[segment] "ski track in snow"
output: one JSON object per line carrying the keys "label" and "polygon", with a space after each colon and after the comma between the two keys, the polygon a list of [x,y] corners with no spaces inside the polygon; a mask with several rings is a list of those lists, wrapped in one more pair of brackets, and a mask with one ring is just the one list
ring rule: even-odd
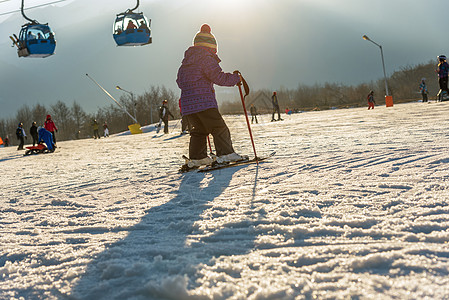
{"label": "ski track in snow", "polygon": [[[260,116],[261,122],[252,127],[258,154],[262,155],[277,151],[275,156],[257,166],[252,164],[205,173],[177,174],[177,170],[188,147],[188,136],[177,136],[179,129],[169,135],[155,134],[153,130],[140,135],[119,134],[106,139],[59,142],[56,153],[25,157],[13,147],[0,148],[1,185],[0,194],[0,299],[192,299],[449,299],[449,119],[449,103],[409,103],[387,108],[378,106],[373,112],[362,108],[301,113],[288,116],[281,122],[269,122],[271,115]],[[237,153],[252,154],[244,116],[226,116]]]}

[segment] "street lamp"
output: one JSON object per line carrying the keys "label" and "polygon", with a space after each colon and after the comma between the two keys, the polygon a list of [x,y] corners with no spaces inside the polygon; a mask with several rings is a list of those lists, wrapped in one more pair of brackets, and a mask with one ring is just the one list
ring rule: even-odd
{"label": "street lamp", "polygon": [[389,92],[387,83],[387,79],[386,75],[384,59],[382,46],[370,39],[367,35],[363,35],[363,39],[371,42],[380,48],[382,61],[384,76],[385,84],[386,94],[387,98],[389,96]]}
{"label": "street lamp", "polygon": [[134,118],[137,120],[136,115],[136,104],[138,103],[135,103],[134,98],[134,94],[131,92],[123,89],[119,86],[117,84],[116,89],[117,89],[125,92],[131,95],[131,97],[133,105]]}

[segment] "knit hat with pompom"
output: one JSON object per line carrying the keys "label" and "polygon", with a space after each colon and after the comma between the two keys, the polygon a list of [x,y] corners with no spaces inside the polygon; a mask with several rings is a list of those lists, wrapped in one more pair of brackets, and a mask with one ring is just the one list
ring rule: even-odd
{"label": "knit hat with pompom", "polygon": [[199,46],[209,48],[212,52],[216,53],[217,51],[217,44],[216,40],[214,36],[211,32],[211,27],[207,24],[203,24],[201,27],[200,31],[196,34],[194,39],[193,42],[194,46]]}

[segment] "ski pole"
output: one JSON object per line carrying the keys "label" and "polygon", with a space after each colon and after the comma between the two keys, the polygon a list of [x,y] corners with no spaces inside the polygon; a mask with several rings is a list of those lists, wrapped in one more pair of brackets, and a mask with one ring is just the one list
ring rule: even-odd
{"label": "ski pole", "polygon": [[179,119],[173,128],[173,130],[174,132],[176,128],[177,129],[178,126],[181,121],[181,119]]}
{"label": "ski pole", "polygon": [[[256,152],[254,141],[250,125],[246,108],[244,99],[249,93],[249,87],[247,83],[239,71],[238,75],[239,74],[241,78],[242,79],[242,84],[239,84],[238,85],[240,95],[246,120],[247,125],[249,133],[251,140],[252,145],[257,165],[259,164],[258,158]],[[245,92],[245,97],[243,94],[241,85],[242,85],[243,84],[243,85]]]}
{"label": "ski pole", "polygon": [[210,140],[209,135],[207,135],[207,139],[210,151],[210,154],[214,154],[213,153]]}

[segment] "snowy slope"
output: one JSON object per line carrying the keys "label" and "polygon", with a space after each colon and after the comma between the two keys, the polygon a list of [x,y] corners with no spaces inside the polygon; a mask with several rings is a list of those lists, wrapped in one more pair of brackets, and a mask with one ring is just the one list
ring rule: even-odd
{"label": "snowy slope", "polygon": [[[269,122],[271,116],[261,116],[262,122],[253,126],[258,153],[263,154],[276,150],[276,157],[259,165],[248,165],[206,173],[176,174],[183,154],[187,154],[188,136],[178,136],[179,127],[169,135],[157,135],[152,131],[139,135],[118,135],[106,139],[60,142],[56,153],[23,157],[15,148],[0,148],[1,187],[0,192],[1,225],[0,246],[0,299],[202,299],[420,299],[449,299],[449,103],[409,103],[387,108],[378,106],[373,112],[362,108],[303,113],[286,116],[283,122]],[[252,152],[243,116],[229,116],[227,120],[237,152],[247,154]]]}

